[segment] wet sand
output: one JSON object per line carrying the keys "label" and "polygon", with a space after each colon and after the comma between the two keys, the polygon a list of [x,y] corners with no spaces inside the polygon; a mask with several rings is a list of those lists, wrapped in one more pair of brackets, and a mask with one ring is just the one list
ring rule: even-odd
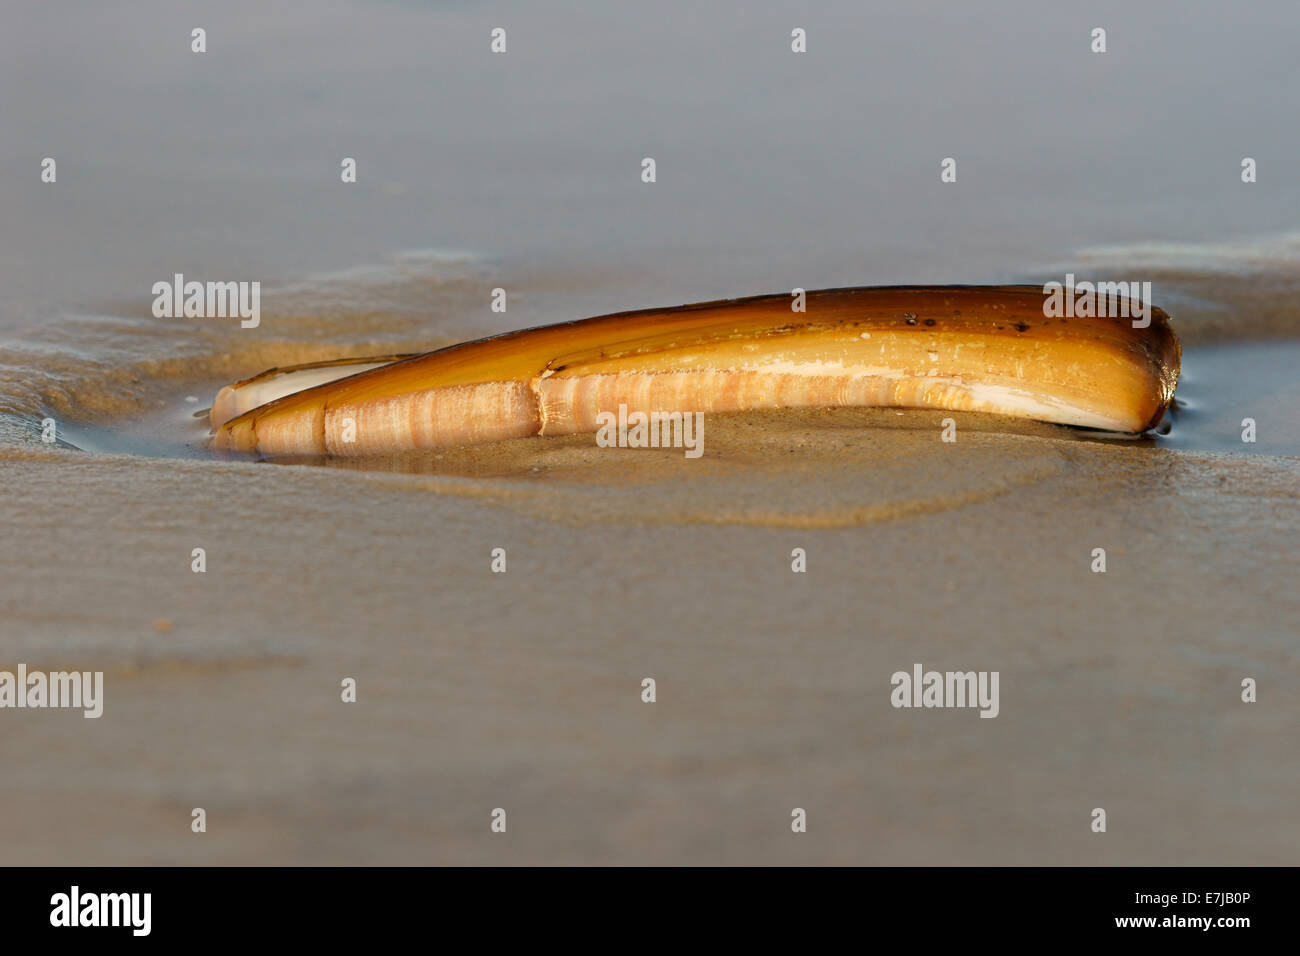
{"label": "wet sand", "polygon": [[[491,9],[390,2],[176,4],[143,0],[125,7],[29,5],[0,31],[6,133],[0,144],[0,668],[104,670],[104,716],[88,721],[76,710],[0,710],[0,864],[592,863],[1291,864],[1300,861],[1297,533],[1300,522],[1300,249],[1294,139],[1294,3],[1157,2],[1078,13],[1015,0],[958,11],[913,0],[800,11],[755,1],[582,11],[504,1]],[[279,364],[434,347],[503,330],[684,302],[854,284],[1059,282],[1065,275],[1150,282],[1187,348],[1171,434],[1119,442],[1051,426],[957,415],[957,442],[940,441],[940,413],[817,409],[707,418],[704,456],[597,448],[590,436],[522,441],[365,463],[254,463],[213,458],[197,418],[219,386]],[[199,281],[262,281],[262,323],[153,318],[148,290],[179,272]],[[1000,713],[891,707],[892,673],[924,668],[1000,672]],[[488,30],[508,26],[510,53],[490,54]],[[1089,30],[1108,27],[1111,51],[1090,53]],[[789,51],[792,26],[808,28],[808,54]],[[208,53],[189,52],[196,23],[208,29]],[[1258,182],[1240,180],[1241,157],[1258,159]],[[44,156],[58,158],[57,183],[37,176]],[[508,314],[489,311],[495,287],[508,289]],[[358,182],[340,182],[342,157],[357,159]],[[655,185],[639,179],[644,156],[659,160]],[[943,157],[957,158],[957,182],[938,180]],[[792,808],[807,810],[807,833],[791,833]],[[1107,809],[1107,833],[1091,833],[1093,808]],[[207,810],[207,833],[190,832],[193,808]],[[1239,441],[1244,417],[1257,421],[1258,442]],[[1258,680],[1258,703],[1240,701],[1246,677]],[[60,444],[41,442],[43,419],[54,419]],[[507,833],[490,832],[493,809],[507,810]]]}
{"label": "wet sand", "polygon": [[[105,670],[105,717],[93,722],[72,711],[8,711],[0,748],[5,774],[0,858],[6,863],[1026,863],[1294,864],[1296,780],[1295,539],[1300,530],[1300,458],[1179,451],[1148,442],[1092,441],[1055,426],[957,414],[957,442],[940,441],[941,412],[819,409],[708,417],[704,458],[685,460],[680,450],[599,449],[589,437],[537,438],[344,467],[246,462],[94,453],[39,444],[32,432],[0,451],[6,663]],[[890,675],[918,663],[939,670],[999,670],[1000,716],[985,721],[973,710],[903,710],[890,707]],[[809,811],[808,833],[795,837],[788,826],[792,807]],[[1240,702],[1241,678],[1258,679],[1260,703]],[[208,833],[189,832],[191,808],[207,810]],[[1095,806],[1109,812],[1108,834],[1088,830]],[[342,678],[358,680],[358,703],[340,702]],[[495,807],[508,810],[508,834],[488,830]],[[206,549],[207,573],[190,571],[193,547]],[[657,680],[657,702],[640,701],[642,678]],[[792,548],[806,549],[807,573],[791,572]],[[491,573],[492,549],[505,548],[508,571]],[[1107,573],[1090,571],[1095,547],[1107,549]],[[1265,423],[1278,401],[1254,401]]]}

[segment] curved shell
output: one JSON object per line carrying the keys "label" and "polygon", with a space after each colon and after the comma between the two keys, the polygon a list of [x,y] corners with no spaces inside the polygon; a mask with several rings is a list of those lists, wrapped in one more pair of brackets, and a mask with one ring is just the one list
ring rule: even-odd
{"label": "curved shell", "polygon": [[212,440],[216,448],[265,455],[363,455],[465,444],[513,437],[595,431],[597,414],[624,405],[644,412],[717,412],[798,406],[877,406],[986,412],[1121,432],[1138,433],[1157,424],[1174,396],[1182,352],[1165,312],[1150,305],[1150,325],[1136,329],[1129,318],[1044,316],[1044,291],[1038,286],[855,288],[807,292],[805,312],[793,312],[791,295],[775,295],[623,313],[499,335],[412,357],[278,398],[223,423]]}

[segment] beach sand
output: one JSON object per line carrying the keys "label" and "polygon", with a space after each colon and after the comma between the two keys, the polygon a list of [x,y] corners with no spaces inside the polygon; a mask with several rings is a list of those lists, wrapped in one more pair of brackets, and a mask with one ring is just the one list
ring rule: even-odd
{"label": "beach sand", "polygon": [[[105,671],[105,717],[85,721],[77,711],[7,712],[0,845],[5,863],[954,863],[1287,864],[1300,840],[1296,767],[1295,542],[1300,529],[1300,458],[1170,450],[1147,442],[1097,441],[1057,426],[956,414],[957,442],[940,441],[942,412],[814,409],[708,417],[703,458],[687,460],[680,450],[600,449],[589,436],[526,439],[378,462],[299,465],[111,454],[42,445],[31,432],[0,452],[5,662]],[[895,709],[890,703],[892,673],[925,668],[1000,672],[1000,711]],[[1294,393],[1254,401],[1269,433],[1296,425]],[[1259,704],[1241,702],[1241,680],[1258,680]],[[1089,832],[1094,807],[1108,810],[1108,833]],[[207,810],[208,833],[190,833],[192,808]],[[790,833],[794,807],[808,811],[808,833]],[[496,807],[508,811],[506,835],[488,829]],[[341,702],[340,682],[355,677],[358,702]],[[492,549],[505,548],[507,572],[491,572]],[[194,547],[206,549],[206,573],[190,570]],[[1092,572],[1094,547],[1107,550],[1107,572]],[[657,702],[640,700],[645,677],[657,681]],[[806,550],[807,572],[792,572],[792,549]]]}
{"label": "beach sand", "polygon": [[[62,709],[0,710],[0,864],[1295,864],[1300,861],[1300,670],[1296,650],[1300,462],[1300,265],[1294,149],[1296,5],[1232,7],[1200,0],[1101,7],[1087,18],[1020,0],[965,7],[902,0],[824,10],[758,2],[590,8],[236,0],[190,6],[142,0],[127,7],[30,4],[0,35],[6,130],[0,150],[0,669],[104,671],[103,717]],[[705,454],[597,448],[591,436],[526,440],[369,462],[259,463],[215,458],[200,414],[220,386],[280,364],[412,350],[618,310],[845,285],[1060,281],[1066,276],[1152,282],[1186,349],[1171,433],[1128,442],[1046,425],[954,414],[957,441],[941,441],[942,412],[807,409],[706,418]],[[153,317],[150,288],[179,273],[198,281],[262,281],[262,322]],[[917,666],[1000,674],[999,712],[893,708],[891,676]],[[511,51],[492,55],[488,31],[505,24]],[[1088,49],[1096,22],[1110,29],[1109,53]],[[808,28],[808,54],[790,52],[792,27]],[[58,182],[41,181],[42,158],[58,158]],[[493,288],[507,289],[508,313],[490,311]],[[208,30],[207,53],[190,52],[196,25]],[[641,181],[643,156],[658,159],[656,183]],[[957,182],[939,180],[943,158],[957,158]],[[356,158],[358,182],[340,181],[343,158]],[[1241,181],[1245,156],[1258,159],[1258,182]]]}

